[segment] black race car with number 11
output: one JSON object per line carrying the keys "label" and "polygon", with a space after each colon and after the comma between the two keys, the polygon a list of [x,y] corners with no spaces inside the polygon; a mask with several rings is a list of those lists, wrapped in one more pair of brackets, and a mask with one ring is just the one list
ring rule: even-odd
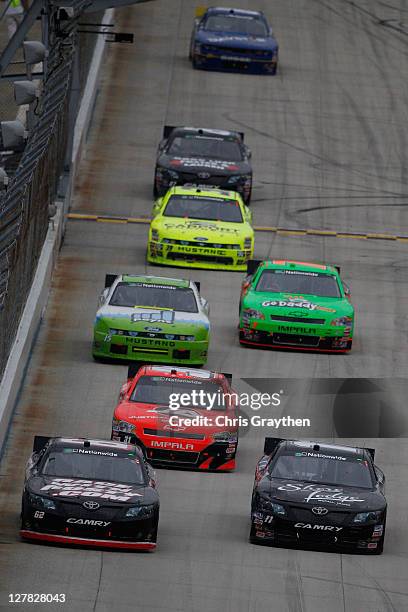
{"label": "black race car with number 11", "polygon": [[252,499],[250,542],[255,543],[287,544],[315,548],[320,547],[344,550],[348,549],[380,555],[383,551],[387,506],[384,491],[385,478],[383,473],[374,463],[374,449],[351,447],[333,444],[266,438],[263,456],[257,464]]}
{"label": "black race car with number 11", "polygon": [[22,501],[21,526],[20,535],[25,539],[66,544],[118,549],[155,550],[159,516],[159,499],[155,487],[154,471],[146,461],[141,449],[134,445],[111,441],[62,438],[51,438],[35,436],[33,452],[28,461]]}
{"label": "black race car with number 11", "polygon": [[154,197],[164,196],[170,187],[188,184],[214,186],[224,190],[238,192],[247,206],[251,198],[252,184],[251,150],[244,144],[244,133],[232,131],[186,127],[165,126],[162,140],[159,145],[156,164],[154,182]]}

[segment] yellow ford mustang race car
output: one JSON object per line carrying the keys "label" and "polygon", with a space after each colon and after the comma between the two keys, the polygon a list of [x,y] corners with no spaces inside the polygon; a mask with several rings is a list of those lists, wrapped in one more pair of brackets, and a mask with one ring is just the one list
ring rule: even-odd
{"label": "yellow ford mustang race car", "polygon": [[157,200],[153,208],[153,218],[149,232],[147,259],[149,263],[176,266],[225,270],[246,271],[246,261],[252,258],[254,246],[254,232],[251,224],[252,215],[239,194],[232,191],[225,191],[209,187],[177,186],[169,189],[165,196]]}

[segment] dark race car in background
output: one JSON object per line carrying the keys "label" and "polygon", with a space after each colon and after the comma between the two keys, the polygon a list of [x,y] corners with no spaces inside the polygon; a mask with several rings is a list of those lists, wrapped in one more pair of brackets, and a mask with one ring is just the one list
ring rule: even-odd
{"label": "dark race car in background", "polygon": [[254,543],[261,542],[284,545],[297,545],[314,548],[321,547],[341,550],[348,549],[376,554],[382,554],[384,542],[387,506],[384,491],[385,476],[374,463],[374,449],[361,448],[322,443],[266,438],[263,456],[257,464],[252,499],[250,540]]}
{"label": "dark race car in background", "polygon": [[[203,470],[230,471],[235,468],[235,458],[238,441],[238,427],[235,423],[236,412],[235,397],[230,385],[231,379],[230,375],[196,369],[150,365],[141,367],[135,375],[135,364],[129,367],[128,379],[121,390],[118,404],[114,412],[112,424],[112,439],[134,443],[142,447],[149,461],[156,465],[190,468]],[[177,405],[170,401],[175,399],[174,394],[187,394],[191,399],[176,409]]]}
{"label": "dark race car in background", "polygon": [[245,134],[234,131],[230,131],[189,127],[183,127],[165,126],[162,140],[159,145],[156,164],[154,183],[154,197],[163,196],[171,186],[188,184],[209,185],[240,193],[245,203],[249,203],[251,197],[252,183],[251,151],[243,142]]}
{"label": "dark race car in background", "polygon": [[110,441],[61,438],[50,438],[35,436],[33,452],[28,461],[22,501],[21,526],[20,534],[25,539],[66,544],[120,549],[155,550],[159,517],[159,499],[155,487],[154,471],[146,461],[142,451],[137,446]]}
{"label": "dark race car in background", "polygon": [[278,62],[278,44],[263,13],[258,11],[217,7],[197,9],[190,45],[189,57],[193,64],[193,68],[211,69],[219,71],[255,73],[272,75],[276,74]]}

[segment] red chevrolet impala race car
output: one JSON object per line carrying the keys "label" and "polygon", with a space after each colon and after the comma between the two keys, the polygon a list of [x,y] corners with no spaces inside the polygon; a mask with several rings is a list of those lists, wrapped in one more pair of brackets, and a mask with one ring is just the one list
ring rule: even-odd
{"label": "red chevrolet impala race car", "polygon": [[230,387],[232,376],[200,369],[150,365],[142,366],[135,375],[135,364],[129,366],[128,380],[121,388],[118,404],[114,412],[112,426],[112,439],[139,445],[144,450],[147,460],[156,465],[210,470],[229,471],[235,469],[235,458],[238,440],[238,418],[236,414],[236,395]]}

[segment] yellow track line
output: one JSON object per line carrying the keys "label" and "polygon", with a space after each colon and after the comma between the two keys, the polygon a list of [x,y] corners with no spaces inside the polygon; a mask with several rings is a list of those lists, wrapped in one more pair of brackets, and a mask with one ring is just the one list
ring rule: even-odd
{"label": "yellow track line", "polygon": [[[302,229],[282,228],[274,226],[254,226],[254,231],[273,233],[284,236],[313,236],[326,237],[345,238],[361,240],[368,240],[366,239],[406,242],[408,242],[408,235],[398,235],[382,233],[368,233],[339,232],[331,230],[307,229]],[[105,215],[99,215],[76,213],[68,213],[67,218],[72,220],[93,221],[105,223],[124,224],[130,223],[137,224],[150,224],[151,220],[147,218],[129,217],[120,217]]]}

